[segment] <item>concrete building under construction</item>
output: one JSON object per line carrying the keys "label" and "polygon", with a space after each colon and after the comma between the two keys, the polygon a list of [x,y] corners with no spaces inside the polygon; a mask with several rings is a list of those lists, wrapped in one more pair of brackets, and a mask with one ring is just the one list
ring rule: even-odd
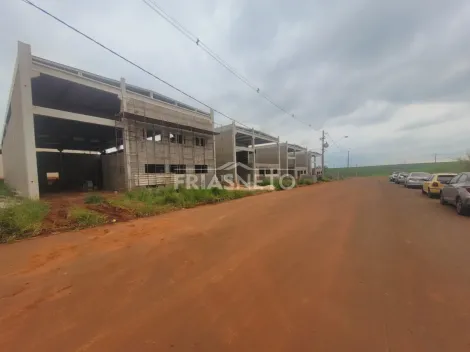
{"label": "concrete building under construction", "polygon": [[[229,175],[235,183],[241,183],[242,181],[248,183],[253,183],[257,175],[259,175],[259,169],[271,169],[278,173],[280,169],[279,148],[279,137],[275,137],[260,131],[243,127],[233,123],[215,129],[216,134],[215,139],[216,146],[217,176],[222,177]],[[269,143],[275,143],[278,152],[274,151],[272,157],[263,161],[258,160],[257,155],[259,147]]]}
{"label": "concrete building under construction", "polygon": [[213,114],[199,110],[147,89],[126,83],[125,79],[114,80],[33,56],[29,45],[20,42],[2,140],[2,151],[5,182],[24,197],[36,198],[45,193],[57,191],[74,191],[86,188],[110,190],[126,190],[141,186],[154,186],[171,184],[177,174],[191,174],[200,183],[209,181],[214,173],[215,157]]}
{"label": "concrete building under construction", "polygon": [[216,128],[216,147],[217,173],[218,176],[230,175],[235,181],[239,183],[239,176],[246,183],[248,179],[252,182],[255,178],[258,180],[267,176],[279,177],[283,175],[288,174],[295,178],[299,178],[303,175],[312,175],[312,159],[318,154],[298,145],[287,143],[281,143],[278,137],[272,136],[263,132],[239,126],[233,123],[228,125]]}
{"label": "concrete building under construction", "polygon": [[[278,158],[281,172],[281,174],[289,174],[295,178],[299,178],[303,175],[312,175],[312,168],[315,163],[315,159],[319,154],[308,150],[308,148],[286,142],[285,143],[264,145],[257,148],[256,153],[256,157],[260,164],[258,165],[268,164],[274,161]],[[263,175],[267,175],[271,172],[268,168],[264,169],[260,166],[259,174]]]}

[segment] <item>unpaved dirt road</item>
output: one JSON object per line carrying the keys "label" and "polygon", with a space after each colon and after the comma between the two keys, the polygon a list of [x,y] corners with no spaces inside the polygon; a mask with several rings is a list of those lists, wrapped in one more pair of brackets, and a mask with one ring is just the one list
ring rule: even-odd
{"label": "unpaved dirt road", "polygon": [[458,217],[453,209],[441,206],[437,200],[429,200],[417,191],[407,190],[380,178],[350,180],[252,197],[218,205],[185,210],[157,217],[0,246],[0,350],[5,351],[205,351],[454,351],[470,351],[470,218]]}

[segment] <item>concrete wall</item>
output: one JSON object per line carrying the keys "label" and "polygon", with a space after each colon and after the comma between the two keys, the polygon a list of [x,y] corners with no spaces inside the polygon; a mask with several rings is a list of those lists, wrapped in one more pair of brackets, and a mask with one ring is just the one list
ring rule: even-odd
{"label": "concrete wall", "polygon": [[31,77],[32,73],[32,66],[31,49],[29,45],[18,43],[18,49],[17,64],[14,76],[10,100],[9,111],[7,117],[2,145],[2,150],[5,182],[12,188],[16,190],[20,196],[36,199],[39,198],[39,190],[37,168],[32,107]]}
{"label": "concrete wall", "polygon": [[285,143],[283,144],[281,144],[280,148],[281,164],[280,162],[281,168],[281,170],[280,175],[287,174],[288,165],[287,152],[287,144]]}
{"label": "concrete wall", "polygon": [[217,168],[217,174],[219,177],[223,175],[229,174],[235,177],[235,169],[232,168],[223,170],[219,169],[227,163],[232,163],[236,161],[235,148],[235,136],[234,132],[233,125],[231,125],[226,128],[216,131],[220,134],[215,135],[215,144]]}
{"label": "concrete wall", "polygon": [[302,168],[307,170],[307,174],[311,176],[312,170],[312,153],[309,151],[299,151],[301,152],[296,152],[296,167]]}
{"label": "concrete wall", "polygon": [[279,149],[277,144],[268,147],[264,147],[256,148],[256,162],[262,164],[278,164],[279,162]]}
{"label": "concrete wall", "polygon": [[[185,165],[186,169],[186,174],[196,174],[196,166],[201,165],[206,165],[208,172],[204,174],[197,174],[197,184],[208,183],[214,174],[215,165],[214,144],[214,136],[211,134],[195,133],[188,131],[169,128],[156,125],[145,124],[127,119],[127,124],[125,128],[124,134],[128,136],[125,145],[124,158],[128,160],[129,175],[128,180],[129,188],[140,186],[152,186],[159,185],[162,179],[161,174],[146,173],[145,164],[154,164],[165,165],[165,174],[171,174],[171,165]],[[183,143],[170,142],[170,134],[177,135],[181,135]],[[151,137],[154,131],[158,131],[161,140],[146,140]],[[196,145],[196,138],[202,138],[205,142],[204,146]]]}
{"label": "concrete wall", "polygon": [[197,113],[183,110],[178,110],[176,107],[174,108],[159,106],[154,102],[142,97],[142,99],[127,98],[124,111],[133,114],[147,117],[145,118],[175,123],[209,131],[213,131],[213,122],[210,118]]}
{"label": "concrete wall", "polygon": [[125,176],[124,159],[124,155],[121,151],[121,153],[117,153],[104,155],[101,156],[102,171],[103,183],[103,189],[110,191],[123,191],[126,189]]}

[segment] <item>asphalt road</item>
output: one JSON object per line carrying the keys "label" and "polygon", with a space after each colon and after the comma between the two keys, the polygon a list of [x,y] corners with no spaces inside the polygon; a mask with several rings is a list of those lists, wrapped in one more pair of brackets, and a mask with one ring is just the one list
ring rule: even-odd
{"label": "asphalt road", "polygon": [[1,351],[218,351],[469,351],[470,345],[470,219],[456,215],[455,211],[421,195],[419,190],[407,190],[382,179],[371,178],[343,181],[257,196],[213,206],[206,206],[145,219],[0,246],[0,347]]}

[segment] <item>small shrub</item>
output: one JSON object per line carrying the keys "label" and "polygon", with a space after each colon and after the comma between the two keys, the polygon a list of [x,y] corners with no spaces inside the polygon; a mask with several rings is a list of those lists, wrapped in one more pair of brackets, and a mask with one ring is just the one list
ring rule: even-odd
{"label": "small shrub", "polygon": [[214,187],[214,188],[211,189],[211,193],[215,196],[219,196],[228,191],[226,191],[226,190]]}
{"label": "small shrub", "polygon": [[34,236],[40,233],[42,226],[42,222],[46,216],[49,210],[49,206],[45,202],[23,199],[18,202],[10,206],[0,209],[0,242],[9,242],[18,239]]}
{"label": "small shrub", "polygon": [[100,204],[104,203],[105,200],[104,197],[98,194],[90,194],[85,197],[84,203],[87,204]]}
{"label": "small shrub", "polygon": [[83,208],[75,207],[70,210],[70,215],[71,219],[75,221],[81,227],[91,227],[99,225],[106,223],[106,216],[95,211]]}
{"label": "small shrub", "polygon": [[4,180],[0,180],[0,197],[10,197],[14,196],[14,192],[4,183]]}
{"label": "small shrub", "polygon": [[319,176],[318,179],[319,182],[329,182],[333,179],[328,176],[322,177],[324,176]]}
{"label": "small shrub", "polygon": [[304,179],[300,179],[298,183],[300,185],[311,185],[313,184],[313,180],[306,178]]}
{"label": "small shrub", "polygon": [[284,187],[285,188],[281,187],[281,182],[279,179],[275,179],[273,183],[273,187],[274,186],[276,190],[283,190],[292,186],[292,180],[289,178],[285,178],[282,180],[282,184]]}
{"label": "small shrub", "polygon": [[235,190],[233,191],[226,191],[229,192],[228,197],[229,195],[229,199],[237,199],[245,197],[251,195],[252,193],[251,191]]}
{"label": "small shrub", "polygon": [[267,178],[263,179],[259,184],[261,186],[266,186],[271,185],[271,181]]}

